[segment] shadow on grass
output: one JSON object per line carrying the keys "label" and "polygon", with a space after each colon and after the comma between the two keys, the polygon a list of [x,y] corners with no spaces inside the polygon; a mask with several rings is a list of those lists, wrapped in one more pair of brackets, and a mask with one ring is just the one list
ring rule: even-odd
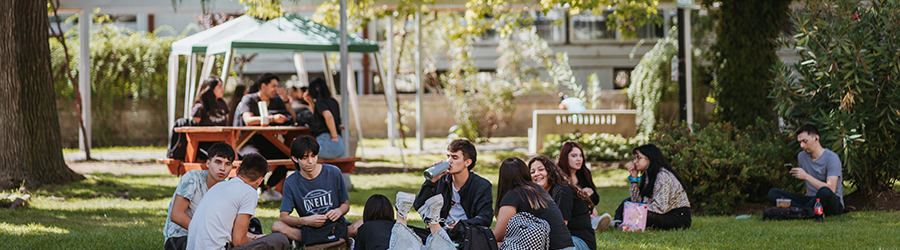
{"label": "shadow on grass", "polygon": [[41,195],[68,198],[82,198],[87,199],[103,197],[119,198],[131,200],[146,200],[167,199],[171,197],[178,182],[178,177],[168,175],[160,174],[128,175],[119,175],[108,173],[88,174],[84,180],[63,185],[51,185],[45,186],[35,192]]}
{"label": "shadow on grass", "polygon": [[0,211],[0,239],[6,249],[121,249],[158,248],[162,246],[163,235],[161,226],[164,222],[166,217],[165,211],[160,211],[154,208],[111,208],[74,210],[60,209],[45,209],[32,208],[22,210],[10,211],[6,210]]}

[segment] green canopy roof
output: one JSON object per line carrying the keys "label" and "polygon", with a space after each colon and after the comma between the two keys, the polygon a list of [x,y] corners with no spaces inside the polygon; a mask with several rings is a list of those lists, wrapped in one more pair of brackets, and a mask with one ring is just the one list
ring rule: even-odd
{"label": "green canopy roof", "polygon": [[[281,53],[288,51],[333,52],[340,52],[340,34],[338,30],[319,24],[300,16],[289,16],[271,20],[254,29],[241,32],[209,45],[206,51],[207,54],[217,54],[224,53],[231,49],[235,49],[237,53]],[[378,45],[373,42],[348,33],[348,52],[369,53],[378,52]]]}
{"label": "green canopy roof", "polygon": [[225,38],[232,36],[236,33],[248,30],[252,30],[260,26],[263,22],[248,15],[244,15],[187,37],[172,43],[171,49],[173,53],[180,55],[189,55],[193,53],[206,53],[209,44],[220,41]]}

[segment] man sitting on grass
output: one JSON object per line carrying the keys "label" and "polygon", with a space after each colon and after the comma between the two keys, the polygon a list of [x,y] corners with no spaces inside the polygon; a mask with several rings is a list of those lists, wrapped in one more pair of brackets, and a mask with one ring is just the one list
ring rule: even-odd
{"label": "man sitting on grass", "polygon": [[209,188],[222,181],[229,176],[232,170],[232,163],[236,156],[235,152],[231,146],[220,142],[212,145],[207,151],[209,158],[207,165],[209,170],[195,170],[189,171],[183,175],[173,195],[172,200],[169,205],[169,211],[163,231],[166,239],[164,248],[167,250],[182,250],[186,248],[186,243],[189,225],[197,207]]}
{"label": "man sitting on grass", "polygon": [[[272,231],[284,233],[293,241],[303,244],[301,235],[307,233],[301,230],[301,226],[320,227],[329,221],[334,222],[340,221],[346,223],[344,215],[349,212],[349,196],[340,170],[336,166],[327,164],[318,164],[319,143],[313,137],[307,136],[298,137],[292,142],[291,151],[291,157],[297,171],[285,179],[279,221],[273,222]],[[353,238],[362,222],[360,220],[347,227],[348,236]],[[332,245],[340,245],[344,240],[339,240]],[[298,217],[290,216],[295,209]]]}
{"label": "man sitting on grass", "polygon": [[229,181],[218,184],[209,190],[207,199],[202,200],[195,211],[195,215],[189,225],[187,249],[290,249],[290,244],[287,237],[279,232],[268,235],[254,234],[248,232],[249,224],[257,205],[258,196],[256,189],[270,169],[266,159],[261,155],[253,153],[245,156],[236,177]]}
{"label": "man sitting on grass", "polygon": [[799,167],[790,169],[790,172],[795,178],[806,181],[807,195],[796,194],[775,188],[771,189],[768,194],[769,200],[774,204],[778,198],[786,198],[791,199],[791,207],[813,208],[818,197],[826,216],[841,215],[844,209],[842,195],[843,190],[842,181],[842,164],[837,154],[830,150],[823,148],[819,140],[818,128],[811,124],[803,124],[796,131],[797,139],[803,151],[798,154]]}

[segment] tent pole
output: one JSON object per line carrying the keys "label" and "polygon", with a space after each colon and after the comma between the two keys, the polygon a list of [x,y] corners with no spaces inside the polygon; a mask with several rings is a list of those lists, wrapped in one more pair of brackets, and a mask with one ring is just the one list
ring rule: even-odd
{"label": "tent pole", "polygon": [[[223,86],[226,84],[231,66],[230,64],[233,60],[234,55],[235,51],[234,49],[231,49],[227,50],[225,55],[225,59],[223,62],[222,74],[220,77],[222,81]],[[233,118],[236,119],[238,118]]]}
{"label": "tent pole", "polygon": [[[79,74],[80,92],[82,99],[82,115],[84,131],[79,130],[79,147],[82,152],[89,152],[92,144],[92,135],[91,94],[91,62],[90,53],[82,53],[79,57],[80,63],[78,72]],[[90,20],[83,22],[79,22],[79,33],[80,51],[90,51],[91,24],[93,19],[92,8],[83,8],[80,13],[80,17],[87,17],[81,20]]]}
{"label": "tent pole", "polygon": [[215,64],[215,55],[211,54],[207,54],[205,58],[203,71],[202,72],[200,80],[201,83],[210,76]]}
{"label": "tent pole", "polygon": [[309,86],[308,72],[307,68],[305,64],[305,61],[301,52],[295,52],[293,56],[294,63],[295,69],[296,69],[298,78],[301,84],[301,86]]}
{"label": "tent pole", "polygon": [[194,71],[196,54],[192,54],[188,55],[188,59],[186,67],[185,90],[185,99],[183,100],[184,104],[183,109],[183,118],[188,118],[190,115],[191,104],[192,98],[191,94],[193,90],[193,87],[191,83],[192,79],[191,75],[193,75],[192,70]]}
{"label": "tent pole", "polygon": [[[346,121],[349,116],[348,111],[349,107],[346,105],[349,98],[349,89],[351,86],[347,85],[349,76],[350,77],[353,72],[349,70],[348,63],[349,61],[347,41],[347,0],[340,0],[341,9],[340,10],[340,61],[341,77],[340,79],[342,87],[348,87],[348,91],[341,91],[341,109],[342,121]],[[344,155],[345,157],[349,155],[349,130],[346,128],[340,132],[344,140],[344,145],[345,151]]]}
{"label": "tent pole", "polygon": [[169,145],[171,144],[172,130],[174,128],[175,118],[177,87],[177,83],[179,63],[179,56],[175,53],[171,53],[169,57],[168,74],[167,98],[168,104],[168,139]]}
{"label": "tent pole", "polygon": [[334,87],[334,81],[331,67],[329,62],[328,59],[327,53],[323,53],[323,61],[325,72],[325,78],[327,82],[330,89],[330,93],[337,94]]}
{"label": "tent pole", "polygon": [[[355,122],[358,139],[358,147],[361,153],[360,155],[364,162],[365,160],[365,156],[362,145],[363,137],[361,127],[361,123],[359,113],[358,94],[356,88],[352,88],[356,86],[356,80],[353,78],[349,78],[347,86],[347,94],[349,97],[349,103],[353,113]],[[348,72],[354,72],[352,64],[348,64]],[[345,143],[349,140],[344,139]],[[348,131],[350,129],[344,129]]]}
{"label": "tent pole", "polygon": [[416,137],[419,151],[424,151],[424,145],[423,143],[425,134],[425,130],[422,117],[423,115],[423,105],[422,101],[424,89],[423,76],[423,70],[422,51],[423,47],[422,42],[421,11],[417,11],[415,14],[416,40],[415,66],[416,78]]}

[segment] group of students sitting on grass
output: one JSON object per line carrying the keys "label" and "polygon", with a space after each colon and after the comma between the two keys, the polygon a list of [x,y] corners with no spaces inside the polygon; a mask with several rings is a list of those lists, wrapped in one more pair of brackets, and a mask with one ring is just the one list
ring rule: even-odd
{"label": "group of students sitting on grass", "polygon": [[[497,199],[492,198],[492,183],[472,171],[478,158],[475,146],[467,140],[452,140],[447,151],[449,170],[424,182],[417,195],[398,191],[394,204],[383,194],[372,195],[366,202],[362,219],[351,223],[343,217],[349,210],[349,197],[339,169],[332,165],[317,163],[320,147],[316,139],[304,135],[292,141],[291,157],[298,172],[286,178],[279,219],[271,226],[272,234],[263,235],[260,223],[253,217],[258,198],[256,190],[269,170],[265,157],[257,154],[246,155],[234,179],[225,182],[231,171],[236,152],[224,142],[212,145],[209,150],[208,170],[190,171],[183,176],[173,196],[164,230],[166,249],[287,249],[324,242],[316,246],[340,246],[363,250],[384,250],[456,249],[461,246],[470,249],[596,249],[595,233],[610,226],[619,227],[623,219],[623,206],[626,201],[647,203],[646,227],[660,229],[685,229],[691,227],[691,206],[680,177],[672,168],[656,145],[648,144],[633,149],[635,159],[627,165],[630,196],[619,205],[613,218],[609,214],[598,215],[594,206],[600,199],[584,160],[584,150],[575,142],[564,143],[557,163],[544,156],[536,156],[527,162],[515,157],[506,158],[499,167]],[[807,124],[796,130],[803,151],[797,155],[801,167],[790,170],[792,175],[807,182],[807,196],[772,189],[770,199],[784,196],[791,197],[797,207],[809,207],[816,198],[822,201],[826,215],[838,215],[843,212],[840,162],[837,155],[821,146],[817,128]],[[419,228],[406,224],[411,208],[416,209],[428,228]],[[489,228],[496,218],[494,229]]]}

